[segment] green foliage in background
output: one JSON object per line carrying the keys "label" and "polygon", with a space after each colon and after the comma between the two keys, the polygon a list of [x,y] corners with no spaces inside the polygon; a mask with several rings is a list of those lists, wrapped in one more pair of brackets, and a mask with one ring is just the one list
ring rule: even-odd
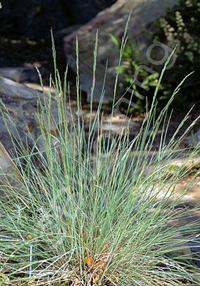
{"label": "green foliage in background", "polygon": [[153,37],[173,49],[177,45],[176,53],[177,59],[174,66],[166,72],[166,76],[163,82],[165,89],[165,95],[169,98],[171,89],[172,91],[177,83],[190,72],[194,71],[189,80],[183,84],[180,96],[175,100],[175,104],[179,106],[180,109],[186,109],[191,103],[200,103],[199,95],[200,61],[200,39],[199,35],[200,27],[200,4],[199,0],[180,0],[179,4],[171,8],[166,9],[166,16],[157,20],[156,23],[160,28],[156,32]]}
{"label": "green foliage in background", "polygon": [[[186,82],[182,86],[180,95],[175,99],[172,105],[175,109],[177,111],[187,110],[193,104],[200,104],[199,93],[200,63],[200,39],[199,35],[200,27],[200,4],[198,0],[180,0],[179,4],[171,8],[166,8],[166,16],[158,19],[155,21],[159,28],[157,30],[152,36],[152,41],[155,39],[171,48],[172,50],[175,49],[176,58],[176,62],[170,69],[166,70],[166,75],[159,88],[157,99],[159,103],[158,111],[166,104],[177,85],[187,74],[194,72]],[[129,37],[127,40],[126,46],[123,51],[122,64],[121,66],[116,68],[120,71],[125,82],[124,86],[134,90],[134,95],[132,100],[136,109],[132,112],[133,115],[145,111],[146,107],[146,100],[151,104],[153,91],[152,87],[156,85],[162,67],[153,65],[143,58],[142,54],[137,49],[134,44],[134,40]],[[134,83],[134,75],[135,71],[140,65],[144,65],[155,71],[155,73],[149,73],[143,69],[140,70],[137,76],[138,81],[148,88],[146,89],[142,88]],[[152,51],[151,57],[156,60],[160,60],[163,56],[159,50]],[[120,40],[113,35],[110,35],[118,50],[120,47]]]}
{"label": "green foliage in background", "polygon": [[[141,64],[146,66],[150,64],[143,59],[142,58],[142,54],[135,46],[134,40],[129,36],[126,40],[126,45],[122,52],[122,61],[121,65],[115,68],[122,76],[122,81],[124,81],[123,88],[122,86],[122,91],[127,89],[128,93],[124,96],[130,99],[131,97],[130,93],[133,92],[132,97],[132,105],[133,107],[128,110],[128,115],[136,115],[146,110],[146,96],[151,102],[153,92],[146,92],[150,90],[149,89],[153,90],[157,84],[159,76],[159,73],[157,72],[150,74],[144,69],[140,68]],[[117,49],[120,50],[121,46],[121,40],[110,33],[110,36],[114,43]],[[145,89],[138,86],[135,82],[134,73],[138,71],[137,75],[137,79],[142,85]],[[124,110],[127,107],[123,106]],[[160,89],[163,87],[160,85]]]}

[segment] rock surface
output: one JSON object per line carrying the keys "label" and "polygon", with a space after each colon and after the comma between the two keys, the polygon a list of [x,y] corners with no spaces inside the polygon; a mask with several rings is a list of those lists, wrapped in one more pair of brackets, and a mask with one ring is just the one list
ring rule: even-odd
{"label": "rock surface", "polygon": [[197,147],[197,146],[200,142],[200,129],[196,132],[195,132],[187,142],[188,146],[192,147],[193,148]]}
{"label": "rock surface", "polygon": [[145,50],[149,44],[149,40],[145,33],[148,32],[154,20],[159,17],[165,14],[164,8],[172,6],[177,3],[177,0],[161,0],[150,1],[142,0],[118,0],[115,4],[101,12],[92,20],[87,24],[80,28],[76,34],[76,32],[64,38],[64,48],[69,66],[76,71],[76,35],[77,33],[79,44],[79,52],[80,56],[79,60],[80,70],[80,79],[82,88],[88,95],[88,102],[91,97],[91,91],[93,76],[93,61],[94,57],[93,53],[97,29],[99,32],[97,65],[96,76],[96,85],[94,93],[94,100],[98,102],[102,91],[106,62],[108,58],[108,67],[104,101],[108,102],[113,99],[113,95],[115,75],[114,67],[118,65],[119,56],[119,52],[116,48],[109,35],[111,33],[117,37],[122,38],[127,20],[130,12],[132,11],[131,17],[129,25],[128,33],[135,41],[140,50]]}
{"label": "rock surface", "polygon": [[190,242],[189,240],[188,244],[190,247],[192,254],[193,252],[194,257],[194,261],[196,265],[200,268],[200,237],[198,236],[192,236]]}
{"label": "rock surface", "polygon": [[[0,77],[0,141],[5,147],[9,154],[13,153],[14,149],[7,127],[9,128],[11,135],[15,137],[17,141],[21,139],[23,144],[31,143],[31,141],[37,139],[41,132],[38,120],[36,113],[37,112],[42,119],[40,104],[39,106],[38,99],[40,99],[42,106],[48,103],[48,97],[43,94],[32,89],[22,84],[17,83],[11,80],[6,78]],[[57,103],[56,99],[52,95],[51,100],[51,117],[52,115],[50,130],[51,134],[56,134],[56,125],[58,122],[58,116]],[[76,117],[71,110],[66,107],[66,112],[69,123],[76,123]],[[17,131],[13,125],[13,122],[16,127]],[[8,125],[6,127],[5,121]],[[40,143],[38,141],[38,146]]]}
{"label": "rock surface", "polygon": [[3,67],[5,68],[0,68],[0,76],[3,77],[10,79],[19,83],[28,82],[39,82],[39,76],[36,69],[35,68],[27,67]]}
{"label": "rock surface", "polygon": [[16,190],[20,191],[24,190],[24,184],[22,176],[20,172],[9,155],[2,143],[0,141],[0,196],[2,196],[6,193],[4,193],[5,187],[10,185]]}

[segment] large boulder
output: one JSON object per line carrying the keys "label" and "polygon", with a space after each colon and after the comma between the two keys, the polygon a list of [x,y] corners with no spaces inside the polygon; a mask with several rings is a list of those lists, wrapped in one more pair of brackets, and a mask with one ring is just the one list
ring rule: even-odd
{"label": "large boulder", "polygon": [[25,189],[24,186],[24,182],[21,174],[20,171],[15,164],[12,159],[9,155],[2,143],[0,141],[0,197],[5,195],[5,186],[9,186],[11,185],[15,190],[22,191]]}
{"label": "large boulder", "polygon": [[[24,144],[24,146],[30,145],[37,140],[38,148],[42,148],[43,142],[37,139],[41,136],[41,128],[46,127],[44,126],[40,127],[41,123],[38,118],[38,115],[42,119],[43,117],[47,118],[48,108],[48,96],[42,93],[36,91],[22,84],[17,83],[11,80],[6,78],[0,77],[0,141],[5,147],[7,151],[11,154],[15,155],[15,149],[11,139],[11,135],[15,140],[16,144]],[[56,132],[59,121],[58,114],[58,106],[56,98],[52,95],[51,100],[50,112],[51,116],[50,129],[51,134],[56,135]],[[67,106],[65,110],[67,119],[69,124],[76,124],[77,118],[74,114]],[[44,107],[44,112],[43,114],[42,107]]]}
{"label": "large boulder", "polygon": [[179,1],[177,0],[156,0],[152,1],[140,0],[118,0],[115,4],[101,12],[92,20],[77,31],[69,35],[64,38],[64,49],[69,66],[76,71],[76,35],[78,36],[79,48],[80,58],[79,56],[80,75],[81,87],[87,93],[89,102],[91,95],[91,91],[93,76],[93,61],[94,57],[93,53],[97,29],[99,34],[98,45],[98,53],[96,75],[96,86],[94,92],[94,100],[98,102],[102,92],[102,88],[104,80],[106,62],[108,58],[108,67],[104,101],[108,102],[113,99],[114,84],[116,71],[114,69],[118,64],[119,56],[119,52],[116,48],[109,34],[111,33],[117,37],[122,38],[127,20],[130,13],[132,11],[131,17],[129,25],[128,34],[134,39],[138,49],[145,50],[150,43],[146,32],[150,29],[153,31],[152,24],[155,19],[165,14],[164,7],[171,7]]}
{"label": "large boulder", "polygon": [[0,68],[0,76],[3,77],[10,79],[19,83],[30,82],[39,82],[39,77],[38,73],[36,69],[32,67],[2,67],[4,68]]}

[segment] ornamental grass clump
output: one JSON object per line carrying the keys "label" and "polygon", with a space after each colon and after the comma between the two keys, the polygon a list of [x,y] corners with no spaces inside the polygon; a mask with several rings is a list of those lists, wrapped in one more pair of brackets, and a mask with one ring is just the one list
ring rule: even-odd
{"label": "ornamental grass clump", "polygon": [[[56,134],[52,134],[50,123],[53,119],[49,111],[48,116],[38,117],[41,129],[41,136],[34,143],[34,147],[27,152],[26,148],[16,149],[15,168],[19,170],[19,175],[16,179],[21,185],[16,189],[8,180],[0,187],[3,194],[0,198],[0,278],[1,284],[10,285],[123,285],[190,285],[200,282],[200,274],[194,258],[187,243],[194,234],[198,221],[185,225],[178,223],[186,215],[192,216],[193,212],[180,206],[184,192],[178,196],[175,192],[175,185],[182,178],[188,174],[184,167],[198,152],[198,147],[193,150],[178,150],[181,139],[177,141],[174,135],[166,145],[166,129],[161,133],[159,150],[152,155],[154,139],[158,129],[167,119],[168,107],[179,90],[180,84],[175,90],[170,100],[158,117],[155,116],[157,107],[156,96],[158,88],[156,88],[152,104],[137,136],[130,143],[128,135],[128,126],[123,136],[113,137],[109,131],[105,142],[102,129],[101,110],[101,100],[95,119],[89,123],[89,134],[86,139],[83,121],[79,118],[76,124],[68,125],[65,112],[66,76],[63,90],[55,64],[55,77],[54,84],[57,91],[59,122],[54,122],[57,128]],[[169,163],[179,156],[185,156],[185,165],[169,176],[166,171],[169,170]],[[77,100],[78,112],[80,115],[80,92],[78,70],[77,72]],[[94,54],[94,75],[96,62],[97,42]],[[45,108],[50,104],[51,95],[50,93]],[[36,144],[43,142],[42,149]],[[94,77],[92,93],[95,85],[95,75]],[[77,71],[78,69],[78,51],[77,53]],[[186,117],[178,129],[182,127]],[[102,98],[104,92],[102,87]],[[163,74],[163,70],[158,86]]]}

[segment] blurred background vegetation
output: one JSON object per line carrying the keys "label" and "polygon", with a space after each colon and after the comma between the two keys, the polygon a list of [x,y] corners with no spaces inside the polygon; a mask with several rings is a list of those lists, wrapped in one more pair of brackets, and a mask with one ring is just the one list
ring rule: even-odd
{"label": "blurred background vegetation", "polygon": [[[200,39],[199,35],[200,27],[200,2],[197,0],[180,0],[178,4],[171,8],[166,8],[166,16],[156,20],[156,24],[158,27],[155,33],[152,34],[152,41],[155,39],[160,42],[175,50],[176,61],[174,65],[166,71],[159,90],[158,95],[159,107],[160,109],[166,104],[177,85],[181,82],[183,78],[191,72],[194,73],[186,80],[181,88],[181,92],[175,99],[172,107],[174,107],[176,112],[185,111],[195,103],[197,109],[200,105],[199,89],[200,87]],[[134,107],[129,110],[129,114],[136,115],[146,110],[146,103],[150,104],[152,100],[154,90],[157,83],[162,68],[157,66],[153,65],[143,57],[141,52],[135,47],[133,39],[131,37],[127,39],[127,47],[124,49],[122,67],[116,67],[121,73],[126,83],[126,87],[131,90],[134,90],[134,95],[132,99],[133,105]],[[133,76],[135,72],[142,64],[155,71],[151,73],[144,69],[140,69],[136,79],[143,85],[142,87],[137,85]],[[151,54],[151,58],[156,61],[161,60],[163,56],[154,49]],[[120,39],[117,39],[114,35],[110,35],[115,43],[116,48],[120,49]],[[130,99],[130,92],[128,96]]]}

